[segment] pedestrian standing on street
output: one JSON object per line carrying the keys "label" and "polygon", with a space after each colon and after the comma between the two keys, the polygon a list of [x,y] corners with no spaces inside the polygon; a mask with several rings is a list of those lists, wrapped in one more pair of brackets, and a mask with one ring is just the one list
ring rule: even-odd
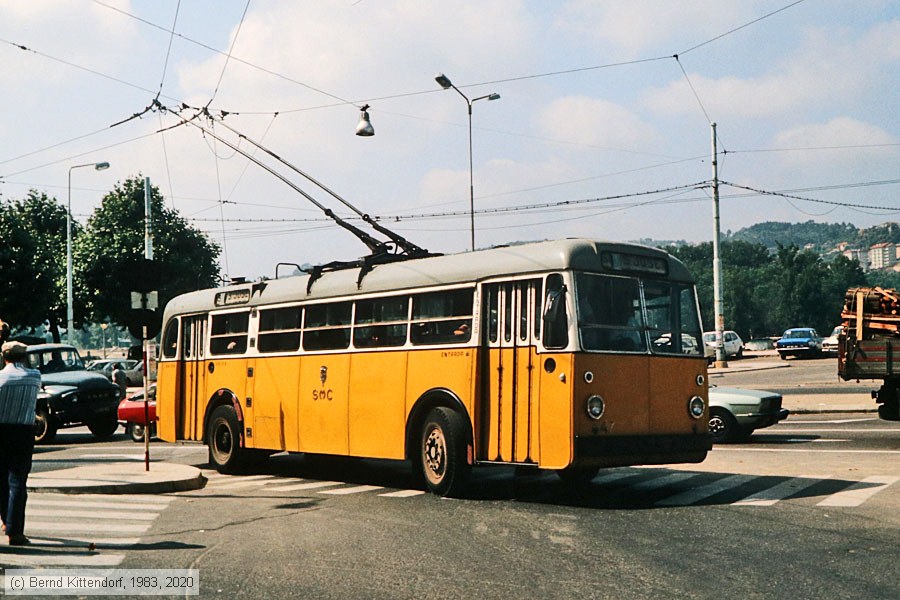
{"label": "pedestrian standing on street", "polygon": [[26,545],[31,542],[24,534],[25,512],[27,497],[27,479],[31,469],[34,446],[34,432],[36,401],[41,384],[41,376],[38,370],[26,367],[23,363],[26,356],[26,346],[20,342],[5,342],[0,349],[5,366],[0,372],[0,511],[3,533],[8,536],[9,544],[15,546]]}
{"label": "pedestrian standing on street", "polygon": [[119,398],[120,400],[125,398],[127,391],[127,376],[124,370],[122,363],[116,363],[113,367],[112,374],[111,374],[113,383],[117,385],[119,389]]}

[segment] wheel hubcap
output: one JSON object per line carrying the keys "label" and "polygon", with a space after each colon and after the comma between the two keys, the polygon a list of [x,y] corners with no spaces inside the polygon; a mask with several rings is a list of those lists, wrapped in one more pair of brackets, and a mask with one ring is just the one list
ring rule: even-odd
{"label": "wheel hubcap", "polygon": [[232,437],[230,429],[226,425],[220,424],[215,428],[214,442],[214,446],[217,457],[221,458],[220,462],[225,462],[230,454],[232,449]]}
{"label": "wheel hubcap", "polygon": [[715,416],[710,418],[709,423],[709,432],[715,436],[721,435],[726,431],[726,426],[724,422],[720,417]]}
{"label": "wheel hubcap", "polygon": [[423,445],[423,457],[427,475],[430,480],[434,482],[439,482],[442,478],[444,474],[446,463],[446,443],[442,431],[438,428],[433,428],[427,436]]}

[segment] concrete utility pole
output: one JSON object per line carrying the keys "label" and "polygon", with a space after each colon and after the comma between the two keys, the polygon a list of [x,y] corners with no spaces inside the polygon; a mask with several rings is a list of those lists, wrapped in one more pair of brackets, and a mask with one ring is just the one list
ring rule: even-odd
{"label": "concrete utility pole", "polygon": [[714,310],[716,341],[716,356],[715,367],[720,368],[727,367],[724,343],[724,303],[723,299],[721,263],[719,254],[720,236],[719,196],[717,162],[716,123],[711,123],[712,139],[713,198],[714,235],[713,240],[713,274],[714,296]]}

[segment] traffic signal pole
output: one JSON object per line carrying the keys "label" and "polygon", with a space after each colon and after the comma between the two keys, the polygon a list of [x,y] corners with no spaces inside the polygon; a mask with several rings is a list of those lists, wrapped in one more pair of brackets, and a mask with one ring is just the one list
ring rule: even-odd
{"label": "traffic signal pole", "polygon": [[[145,471],[149,471],[150,458],[149,453],[149,446],[151,425],[149,417],[149,350],[148,327],[146,321],[142,328],[143,370],[144,424]],[[144,259],[153,260],[152,237],[151,201],[150,180],[147,176],[144,181],[145,201],[144,248]]]}

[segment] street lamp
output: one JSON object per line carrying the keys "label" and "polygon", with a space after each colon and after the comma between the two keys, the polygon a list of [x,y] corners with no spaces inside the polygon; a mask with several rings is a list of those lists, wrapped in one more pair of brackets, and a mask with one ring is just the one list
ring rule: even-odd
{"label": "street lamp", "polygon": [[435,77],[435,81],[444,89],[452,88],[464,98],[468,107],[469,158],[470,184],[470,216],[471,248],[473,252],[475,248],[474,202],[473,170],[472,143],[472,105],[475,101],[486,99],[490,101],[500,99],[500,95],[496,93],[488,94],[471,100],[454,85],[442,72]]}
{"label": "street lamp", "polygon": [[356,135],[358,136],[367,137],[374,136],[375,132],[370,120],[368,112],[370,105],[366,104],[360,108],[361,113],[359,122],[356,129]]}
{"label": "street lamp", "polygon": [[71,175],[73,169],[85,167],[94,167],[97,171],[106,169],[110,166],[108,162],[100,162],[96,163],[89,163],[72,166],[68,170],[68,204],[66,230],[67,236],[67,271],[66,275],[67,293],[67,340],[70,345],[74,345],[73,333],[74,329],[73,292],[72,229],[71,190]]}

